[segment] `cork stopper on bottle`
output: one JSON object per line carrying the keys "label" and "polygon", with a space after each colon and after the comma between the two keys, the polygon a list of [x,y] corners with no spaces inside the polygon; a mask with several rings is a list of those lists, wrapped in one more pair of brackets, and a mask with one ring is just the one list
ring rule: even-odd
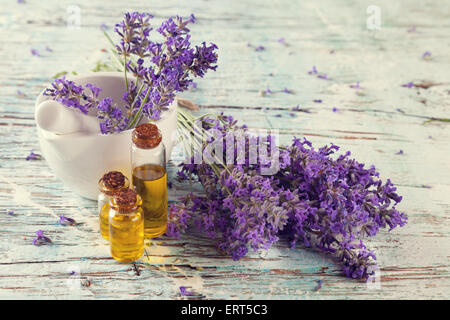
{"label": "cork stopper on bottle", "polygon": [[134,129],[132,133],[132,140],[135,145],[139,148],[144,149],[148,149],[156,147],[161,143],[162,137],[160,132],[158,128],[155,124],[147,123],[143,123],[145,124],[141,124]]}
{"label": "cork stopper on bottle", "polygon": [[137,194],[134,190],[130,189],[124,189],[117,192],[114,197],[116,204],[120,206],[133,206],[136,202],[137,198]]}
{"label": "cork stopper on bottle", "polygon": [[134,211],[140,205],[138,200],[140,199],[136,192],[134,190],[130,189],[120,189],[114,196],[113,205],[114,209],[121,213],[126,213],[132,211]]}
{"label": "cork stopper on bottle", "polygon": [[128,180],[121,172],[117,171],[110,171],[102,176],[102,177],[99,181],[99,186],[100,192],[101,192],[110,196],[112,195],[119,190],[123,188],[127,188],[129,184]]}

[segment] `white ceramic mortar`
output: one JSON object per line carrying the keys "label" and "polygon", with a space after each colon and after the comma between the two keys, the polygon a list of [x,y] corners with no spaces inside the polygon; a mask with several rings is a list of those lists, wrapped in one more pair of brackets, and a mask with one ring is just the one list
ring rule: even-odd
{"label": "white ceramic mortar", "polygon": [[[89,199],[97,199],[98,191],[98,181],[103,174],[111,170],[117,170],[123,172],[129,179],[131,172],[131,129],[116,134],[86,133],[80,132],[71,134],[59,135],[45,130],[36,125],[42,154],[55,175],[61,179],[65,185],[78,194]],[[69,80],[73,80],[77,85],[93,84],[101,88],[100,98],[109,97],[113,98],[115,102],[120,102],[125,91],[125,84],[123,73],[115,72],[100,72],[68,77]],[[176,139],[177,105],[176,100],[169,108],[169,110],[162,113],[162,118],[155,123],[161,131],[166,149],[166,159],[169,160]],[[35,107],[37,111],[40,104],[52,97],[45,96],[42,91],[36,100]]]}

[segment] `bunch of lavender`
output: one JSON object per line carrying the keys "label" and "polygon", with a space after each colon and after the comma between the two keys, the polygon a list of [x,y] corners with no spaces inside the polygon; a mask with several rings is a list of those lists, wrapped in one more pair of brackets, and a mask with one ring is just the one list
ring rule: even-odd
{"label": "bunch of lavender", "polygon": [[153,16],[147,13],[132,12],[124,14],[124,20],[115,26],[114,31],[119,37],[119,41],[116,45],[111,38],[104,32],[114,47],[113,56],[118,59],[124,73],[126,90],[121,101],[114,101],[110,98],[98,99],[98,94],[89,101],[84,101],[84,97],[90,97],[85,88],[78,86],[64,78],[56,79],[52,86],[46,93],[66,106],[79,108],[86,114],[90,108],[96,108],[101,131],[103,134],[117,132],[136,127],[145,116],[148,120],[159,120],[162,114],[174,100],[176,93],[185,91],[193,81],[191,77],[203,77],[208,70],[217,70],[217,46],[212,43],[208,45],[204,42],[200,45],[192,46],[190,42],[190,32],[188,25],[195,22],[195,18],[192,14],[187,20],[178,16],[165,21],[155,30],[164,38],[160,43],[150,40],[150,34],[153,29],[150,23]]}
{"label": "bunch of lavender", "polygon": [[[227,165],[222,162],[193,164],[192,160],[182,164],[178,175],[180,180],[194,179],[203,185],[206,194],[198,195],[190,194],[171,206],[169,216],[168,235],[178,237],[186,230],[191,222],[210,237],[217,239],[219,249],[236,259],[246,256],[249,248],[254,250],[267,249],[283,235],[290,239],[292,247],[299,242],[334,255],[341,263],[346,276],[356,278],[366,278],[372,273],[375,257],[374,253],[367,249],[362,241],[365,237],[376,235],[380,228],[402,226],[406,223],[407,216],[394,208],[401,200],[390,181],[382,182],[374,167],[368,168],[349,157],[350,153],[332,158],[339,147],[332,145],[315,150],[309,141],[294,138],[292,145],[280,147],[279,156],[280,169],[274,176],[263,176],[260,171],[264,165],[260,160],[250,159],[249,142],[260,139],[247,132],[245,126],[238,128],[233,118],[220,115],[214,118],[210,116],[201,118],[201,128],[192,129],[196,119],[182,111],[179,116],[179,128],[185,143],[193,143],[195,151],[204,153],[207,144],[211,142],[210,137],[201,142],[202,135],[208,137],[213,130],[225,144],[223,150],[233,150],[235,165]],[[226,136],[236,130],[243,131],[246,139],[244,145],[233,142],[232,149],[227,149],[226,142],[230,143]],[[244,152],[245,160],[238,162],[236,156]],[[268,149],[273,148],[272,140],[268,137]]]}

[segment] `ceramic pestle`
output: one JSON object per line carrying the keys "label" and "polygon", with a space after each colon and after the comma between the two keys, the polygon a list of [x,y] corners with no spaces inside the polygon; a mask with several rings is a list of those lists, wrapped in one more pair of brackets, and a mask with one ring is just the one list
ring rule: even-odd
{"label": "ceramic pestle", "polygon": [[83,114],[81,111],[69,108],[53,100],[46,100],[38,105],[35,111],[35,119],[38,126],[39,127],[47,131],[60,135],[71,134],[81,132],[90,134],[91,133],[99,133],[100,130],[98,122],[95,116],[87,115]]}

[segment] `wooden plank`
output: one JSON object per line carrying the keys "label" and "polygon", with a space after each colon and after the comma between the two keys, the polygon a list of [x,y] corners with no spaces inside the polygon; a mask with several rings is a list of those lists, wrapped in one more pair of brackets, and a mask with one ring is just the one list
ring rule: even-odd
{"label": "wooden plank", "polygon": [[[366,30],[367,2],[340,4],[334,1],[309,2],[281,0],[260,5],[259,1],[240,1],[228,6],[221,2],[183,1],[170,0],[144,7],[141,1],[113,2],[106,7],[101,1],[88,0],[77,1],[81,11],[81,28],[67,28],[67,9],[71,1],[50,1],[11,5],[0,12],[0,39],[4,45],[0,49],[0,218],[0,298],[51,299],[86,298],[179,299],[179,286],[187,286],[199,294],[195,298],[270,299],[432,299],[449,298],[450,204],[449,124],[439,122],[423,123],[430,118],[448,117],[450,104],[448,11],[444,0],[425,4],[419,1],[377,1],[381,11],[381,29],[376,31]],[[176,13],[183,15],[194,13],[199,20],[193,28],[193,41],[211,40],[219,45],[219,70],[198,81],[198,88],[181,95],[201,105],[203,111],[225,112],[255,129],[279,129],[280,141],[287,144],[293,136],[305,136],[318,146],[334,142],[363,162],[376,165],[383,177],[390,177],[405,198],[399,207],[409,215],[408,226],[388,233],[384,231],[367,243],[377,254],[381,277],[375,285],[344,278],[337,264],[325,256],[305,248],[289,249],[285,241],[281,241],[266,254],[254,253],[237,262],[221,255],[215,248],[215,242],[192,230],[179,240],[161,238],[147,247],[147,254],[136,266],[117,263],[110,257],[107,246],[97,232],[96,203],[72,194],[50,170],[45,162],[24,160],[31,150],[40,151],[34,121],[34,99],[57,72],[64,71],[88,72],[99,59],[107,59],[102,49],[108,47],[99,28],[102,23],[112,27],[126,10],[151,10],[157,23]],[[31,242],[37,229],[43,229],[55,243],[50,246],[34,247]],[[83,223],[76,227],[62,227],[56,223],[61,213]],[[168,196],[172,200],[189,191],[188,186],[175,182]],[[173,181],[176,164],[182,160],[182,151],[179,145],[174,152],[169,174]],[[401,87],[409,81],[436,84],[427,89]],[[307,74],[314,65],[332,80],[324,80]],[[430,61],[421,59],[425,50],[433,53]],[[256,51],[247,44],[265,46],[264,51]],[[31,48],[39,50],[41,57],[30,55]],[[323,281],[322,289],[315,291],[318,279]],[[362,89],[349,88],[359,80]],[[282,36],[289,46],[277,42]],[[293,90],[292,94],[284,93],[283,88]],[[260,94],[269,88],[273,94]],[[291,110],[299,104],[302,111]],[[417,26],[415,32],[407,32],[413,26]]]}

